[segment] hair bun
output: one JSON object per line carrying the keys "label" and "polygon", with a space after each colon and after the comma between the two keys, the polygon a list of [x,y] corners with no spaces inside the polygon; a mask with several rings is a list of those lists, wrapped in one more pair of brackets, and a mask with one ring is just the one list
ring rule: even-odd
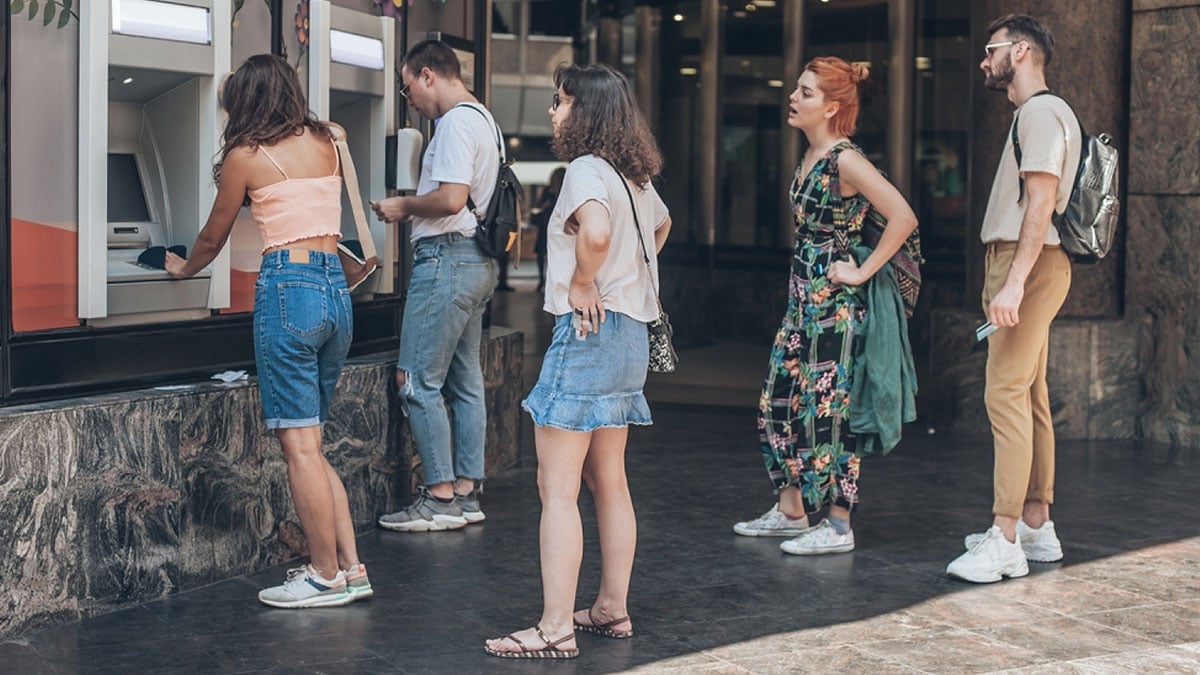
{"label": "hair bun", "polygon": [[861,63],[854,63],[852,66],[855,77],[856,83],[860,83],[868,79],[870,72],[869,68],[865,65]]}

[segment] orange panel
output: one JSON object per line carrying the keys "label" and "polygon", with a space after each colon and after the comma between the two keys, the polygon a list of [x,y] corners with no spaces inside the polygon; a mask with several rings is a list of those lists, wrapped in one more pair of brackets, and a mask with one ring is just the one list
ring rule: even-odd
{"label": "orange panel", "polygon": [[230,283],[230,307],[220,310],[220,314],[229,314],[247,312],[252,312],[254,306],[255,286],[258,276],[258,272],[249,272],[232,269]]}
{"label": "orange panel", "polygon": [[14,330],[19,332],[78,326],[78,245],[76,232],[24,220],[12,219],[11,224],[13,319]]}

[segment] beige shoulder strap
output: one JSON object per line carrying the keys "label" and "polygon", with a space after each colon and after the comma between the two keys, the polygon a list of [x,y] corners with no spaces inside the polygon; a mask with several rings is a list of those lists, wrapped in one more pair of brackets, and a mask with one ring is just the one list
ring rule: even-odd
{"label": "beige shoulder strap", "polygon": [[368,259],[378,256],[373,238],[370,232],[363,206],[356,173],[345,135],[339,127],[330,126],[336,148],[340,157],[344,182],[347,191],[358,233],[360,244],[363,250],[364,258]]}

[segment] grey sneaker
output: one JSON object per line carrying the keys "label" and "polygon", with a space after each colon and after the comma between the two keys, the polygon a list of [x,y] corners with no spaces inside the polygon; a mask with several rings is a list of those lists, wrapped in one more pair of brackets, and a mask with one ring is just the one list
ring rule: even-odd
{"label": "grey sneaker", "polygon": [[478,523],[483,521],[487,518],[481,508],[479,496],[479,489],[477,488],[464,495],[460,494],[456,494],[456,502],[460,507],[467,522],[470,524]]}
{"label": "grey sneaker", "polygon": [[429,491],[427,487],[421,486],[416,499],[410,506],[400,511],[380,517],[378,523],[383,528],[396,531],[415,532],[455,530],[463,527],[468,523],[457,500],[446,503],[439,502]]}
{"label": "grey sneaker", "polygon": [[[1063,559],[1063,552],[1060,540],[1057,536],[1053,521],[1045,521],[1041,527],[1036,529],[1029,527],[1022,519],[1017,522],[1016,529],[1022,548],[1027,560],[1031,562],[1048,563],[1057,562]],[[986,533],[968,534],[964,539],[965,548],[969,549],[986,537]]]}

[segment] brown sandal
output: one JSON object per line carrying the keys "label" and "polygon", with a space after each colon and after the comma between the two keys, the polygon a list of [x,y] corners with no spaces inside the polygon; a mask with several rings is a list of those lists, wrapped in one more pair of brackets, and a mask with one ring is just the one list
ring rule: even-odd
{"label": "brown sandal", "polygon": [[593,633],[607,637],[617,639],[623,639],[632,637],[635,632],[631,629],[624,631],[617,631],[611,627],[629,621],[629,616],[618,618],[602,624],[597,622],[593,614],[593,608],[589,607],[587,610],[590,625],[581,624],[577,621],[573,621],[575,630]]}
{"label": "brown sandal", "polygon": [[572,659],[579,656],[579,649],[556,649],[559,645],[574,638],[573,632],[555,641],[549,639],[539,625],[535,625],[534,629],[539,637],[545,644],[543,648],[530,649],[512,634],[507,635],[499,639],[508,639],[520,647],[521,651],[517,652],[496,650],[485,646],[485,651],[490,655],[502,658],[517,659]]}

